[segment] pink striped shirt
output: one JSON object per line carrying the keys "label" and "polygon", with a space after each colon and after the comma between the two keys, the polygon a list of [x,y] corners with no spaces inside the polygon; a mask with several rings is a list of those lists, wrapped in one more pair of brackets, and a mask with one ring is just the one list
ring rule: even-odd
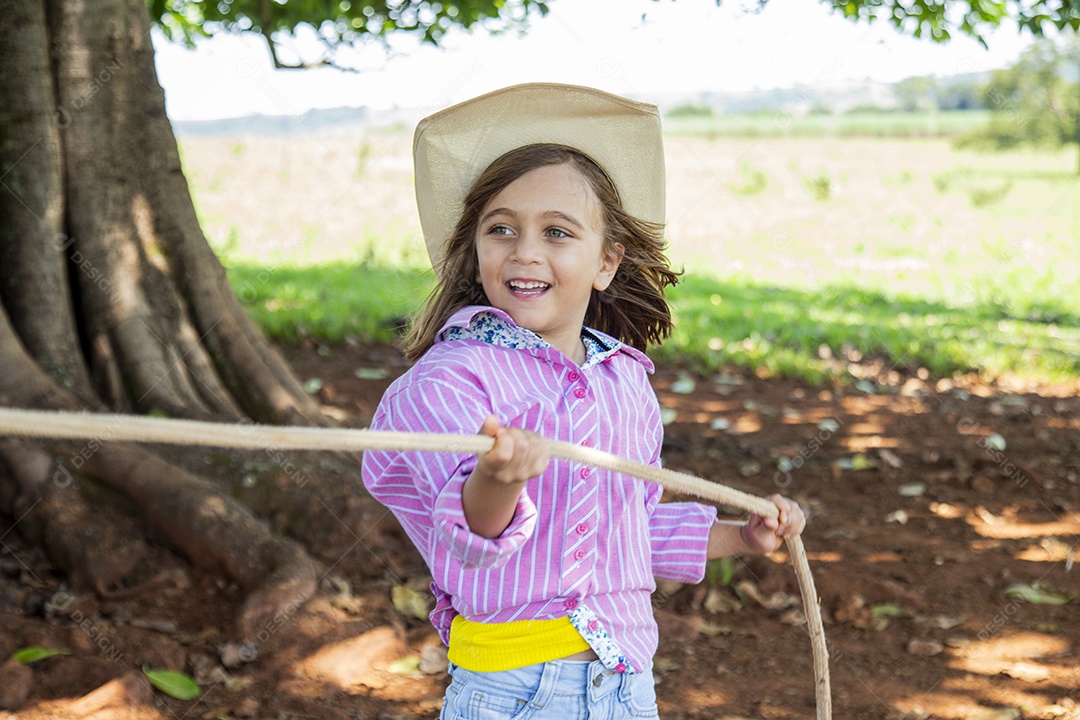
{"label": "pink striped shirt", "polygon": [[[553,458],[545,474],[526,483],[509,526],[498,538],[487,539],[470,532],[461,505],[462,486],[478,462],[473,454],[367,451],[362,462],[363,479],[371,494],[392,510],[430,568],[436,604],[430,619],[446,644],[454,615],[481,622],[560,618],[582,605],[593,613],[636,671],[648,666],[658,644],[650,599],[656,577],[692,583],[703,579],[709,531],[717,509],[695,503],[660,503],[661,487],[628,476]],[[475,434],[487,414],[495,414],[503,425],[524,428],[545,437],[595,447],[648,464],[658,465],[663,432],[658,401],[647,379],[654,366],[644,354],[597,331],[582,329],[589,355],[581,368],[498,309],[474,306],[460,310],[446,323],[432,349],[388,388],[372,420],[371,429]]]}

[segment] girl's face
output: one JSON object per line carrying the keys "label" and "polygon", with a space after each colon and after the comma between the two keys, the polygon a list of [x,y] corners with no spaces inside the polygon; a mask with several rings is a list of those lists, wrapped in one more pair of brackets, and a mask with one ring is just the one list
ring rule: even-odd
{"label": "girl's face", "polygon": [[601,206],[588,182],[569,163],[539,167],[523,175],[492,198],[482,210],[476,236],[480,281],[490,302],[510,315],[517,324],[536,333],[580,365],[586,358],[580,335],[592,289],[603,290],[608,287],[619,264],[619,255],[604,248]]}

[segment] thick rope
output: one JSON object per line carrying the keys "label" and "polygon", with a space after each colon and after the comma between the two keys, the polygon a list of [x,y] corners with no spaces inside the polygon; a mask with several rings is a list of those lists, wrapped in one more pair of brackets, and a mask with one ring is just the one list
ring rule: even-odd
{"label": "thick rope", "polygon": [[[482,453],[491,449],[494,440],[489,436],[411,433],[382,431],[217,423],[114,414],[61,412],[0,408],[0,436],[13,436],[126,441],[275,450],[291,449],[353,451],[380,450]],[[599,450],[565,442],[548,440],[550,456],[630,475],[663,486],[670,490],[749,511],[762,516],[776,517],[779,511],[772,502],[695,476],[642,464]],[[801,537],[786,540],[799,583],[812,644],[818,720],[832,720],[827,648],[817,595]]]}

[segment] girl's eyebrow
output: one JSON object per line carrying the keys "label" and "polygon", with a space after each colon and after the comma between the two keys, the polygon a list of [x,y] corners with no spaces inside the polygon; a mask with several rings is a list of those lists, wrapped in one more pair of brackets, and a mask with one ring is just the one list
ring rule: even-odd
{"label": "girl's eyebrow", "polygon": [[478,225],[481,225],[491,218],[500,215],[507,215],[516,219],[516,213],[508,208],[496,208],[483,215],[480,219]]}
{"label": "girl's eyebrow", "polygon": [[[560,211],[556,210],[551,210],[540,213],[540,217],[547,219],[555,219],[560,220],[580,230],[584,230],[585,226],[575,218]],[[517,213],[508,208],[495,208],[482,216],[478,224],[482,224],[491,218],[500,215],[506,215],[512,218],[517,218]]]}
{"label": "girl's eyebrow", "polygon": [[556,210],[551,210],[541,214],[541,217],[561,220],[575,227],[580,230],[584,230],[585,226],[575,218],[571,216]]}

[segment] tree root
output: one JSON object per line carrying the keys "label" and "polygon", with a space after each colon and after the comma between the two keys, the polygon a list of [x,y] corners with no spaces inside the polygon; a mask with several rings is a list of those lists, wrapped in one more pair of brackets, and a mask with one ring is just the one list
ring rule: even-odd
{"label": "tree root", "polygon": [[131,518],[111,507],[91,508],[80,488],[79,478],[63,465],[57,465],[49,455],[23,442],[0,440],[0,462],[6,465],[17,486],[12,511],[19,519],[22,532],[43,543],[53,563],[67,573],[70,585],[77,590],[93,590],[103,596],[122,585],[148,550],[140,532]]}
{"label": "tree root", "polygon": [[291,540],[273,535],[247,508],[222,493],[215,487],[136,446],[124,443],[113,443],[102,447],[83,465],[87,472],[132,501],[150,526],[197,565],[209,571],[221,571],[240,585],[248,596],[236,616],[236,630],[241,640],[253,638],[260,629],[280,616],[289,616],[315,592],[317,575],[315,565],[301,546]]}
{"label": "tree root", "polygon": [[[81,472],[130,501],[149,527],[186,555],[197,566],[225,573],[249,595],[236,617],[236,630],[242,641],[254,637],[261,628],[281,617],[288,617],[315,592],[317,575],[314,563],[298,543],[272,534],[247,508],[219,491],[215,486],[171,464],[147,450],[129,443],[110,442],[107,426],[100,436],[85,443],[65,442],[49,443],[52,456],[23,443],[2,440],[0,458],[19,483],[16,519],[31,509],[30,515],[41,512],[40,533],[58,563],[75,581],[105,592],[124,575],[122,562],[106,573],[108,558],[97,555],[106,545],[98,540],[109,536],[122,514],[110,509],[114,504],[95,497],[91,503],[78,479]],[[5,312],[0,309],[0,363],[7,371],[0,383],[0,405],[39,407],[62,410],[79,410],[80,402],[50,380],[30,358],[13,333]],[[124,532],[110,548],[125,548],[133,532]],[[138,554],[130,549],[117,555],[130,559]],[[81,578],[79,569],[97,568]]]}

